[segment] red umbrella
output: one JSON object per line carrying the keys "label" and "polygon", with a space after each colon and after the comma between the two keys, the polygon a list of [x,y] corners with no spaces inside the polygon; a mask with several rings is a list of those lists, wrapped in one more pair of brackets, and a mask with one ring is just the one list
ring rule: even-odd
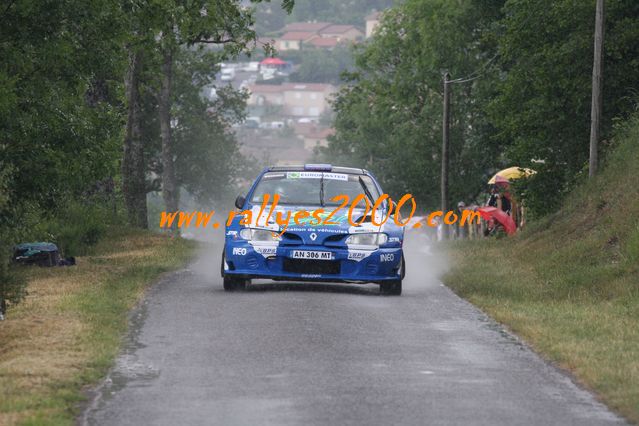
{"label": "red umbrella", "polygon": [[270,58],[266,58],[259,63],[262,65],[284,65],[287,63],[286,62],[279,58],[275,58],[269,57]]}
{"label": "red umbrella", "polygon": [[512,218],[506,213],[498,208],[494,207],[486,206],[488,207],[479,207],[477,210],[484,219],[488,221],[492,218],[501,224],[508,235],[513,235],[516,231],[516,225]]}

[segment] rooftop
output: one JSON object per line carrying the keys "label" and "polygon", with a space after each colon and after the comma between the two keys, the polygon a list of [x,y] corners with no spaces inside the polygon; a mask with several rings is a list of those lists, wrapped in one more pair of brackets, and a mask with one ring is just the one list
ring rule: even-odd
{"label": "rooftop", "polygon": [[[363,174],[367,173],[365,169],[346,167],[336,166],[332,166],[331,171],[335,173],[346,173],[359,174]],[[305,171],[305,165],[292,165],[290,166],[273,166],[268,168],[269,171]]]}
{"label": "rooftop", "polygon": [[323,129],[316,129],[312,132],[302,136],[305,138],[310,139],[325,139],[330,136],[335,134],[335,129],[331,128],[327,128]]}
{"label": "rooftop", "polygon": [[285,40],[285,41],[289,40],[294,41],[304,41],[309,39],[315,36],[314,32],[291,31],[284,34],[280,37],[280,40]]}
{"label": "rooftop", "polygon": [[354,30],[358,30],[352,25],[331,25],[319,31],[320,34],[342,34],[348,32],[346,31]]}
{"label": "rooftop", "polygon": [[322,22],[297,22],[291,23],[286,25],[282,30],[284,32],[292,32],[290,31],[299,32],[317,32],[324,28],[325,28],[331,25],[330,23]]}
{"label": "rooftop", "polygon": [[278,93],[283,91],[283,90],[281,85],[261,84],[252,84],[247,86],[250,93]]}
{"label": "rooftop", "polygon": [[283,90],[288,91],[325,91],[332,90],[335,88],[331,84],[317,83],[286,83],[282,84]]}

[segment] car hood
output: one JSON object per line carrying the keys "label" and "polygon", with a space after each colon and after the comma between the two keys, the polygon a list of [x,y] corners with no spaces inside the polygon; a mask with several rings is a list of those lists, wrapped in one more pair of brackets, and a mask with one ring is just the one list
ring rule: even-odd
{"label": "car hood", "polygon": [[[313,245],[324,245],[326,238],[334,240],[341,234],[348,234],[368,232],[381,232],[384,225],[376,226],[371,223],[371,214],[358,226],[354,226],[348,221],[349,208],[336,210],[334,206],[324,207],[325,212],[319,212],[320,207],[290,206],[278,206],[271,212],[270,207],[252,206],[252,215],[250,227],[266,228],[278,232],[285,231],[284,240],[288,237],[295,239],[300,238],[304,244]],[[364,209],[353,209],[351,215],[351,222],[358,223],[364,215]],[[303,210],[309,212],[311,216],[298,219],[299,224],[295,223],[294,218],[295,214]],[[383,217],[381,211],[376,211],[375,216],[376,222],[380,223]],[[316,225],[319,217],[323,222]]]}

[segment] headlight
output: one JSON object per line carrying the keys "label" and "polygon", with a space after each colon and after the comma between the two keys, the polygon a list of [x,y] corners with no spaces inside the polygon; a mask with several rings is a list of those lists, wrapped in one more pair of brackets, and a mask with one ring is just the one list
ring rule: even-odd
{"label": "headlight", "polygon": [[346,240],[346,245],[376,246],[385,244],[388,240],[387,234],[383,233],[362,233],[360,234],[351,234]]}
{"label": "headlight", "polygon": [[239,233],[240,237],[246,240],[260,242],[267,242],[280,241],[282,237],[277,233],[269,230],[248,228],[244,228]]}

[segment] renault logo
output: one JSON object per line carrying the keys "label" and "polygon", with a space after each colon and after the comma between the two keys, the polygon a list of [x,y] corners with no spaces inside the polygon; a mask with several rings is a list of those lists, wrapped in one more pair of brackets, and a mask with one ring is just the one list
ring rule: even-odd
{"label": "renault logo", "polygon": [[317,234],[313,232],[313,234],[312,232],[309,236],[312,241],[315,241],[317,238]]}

